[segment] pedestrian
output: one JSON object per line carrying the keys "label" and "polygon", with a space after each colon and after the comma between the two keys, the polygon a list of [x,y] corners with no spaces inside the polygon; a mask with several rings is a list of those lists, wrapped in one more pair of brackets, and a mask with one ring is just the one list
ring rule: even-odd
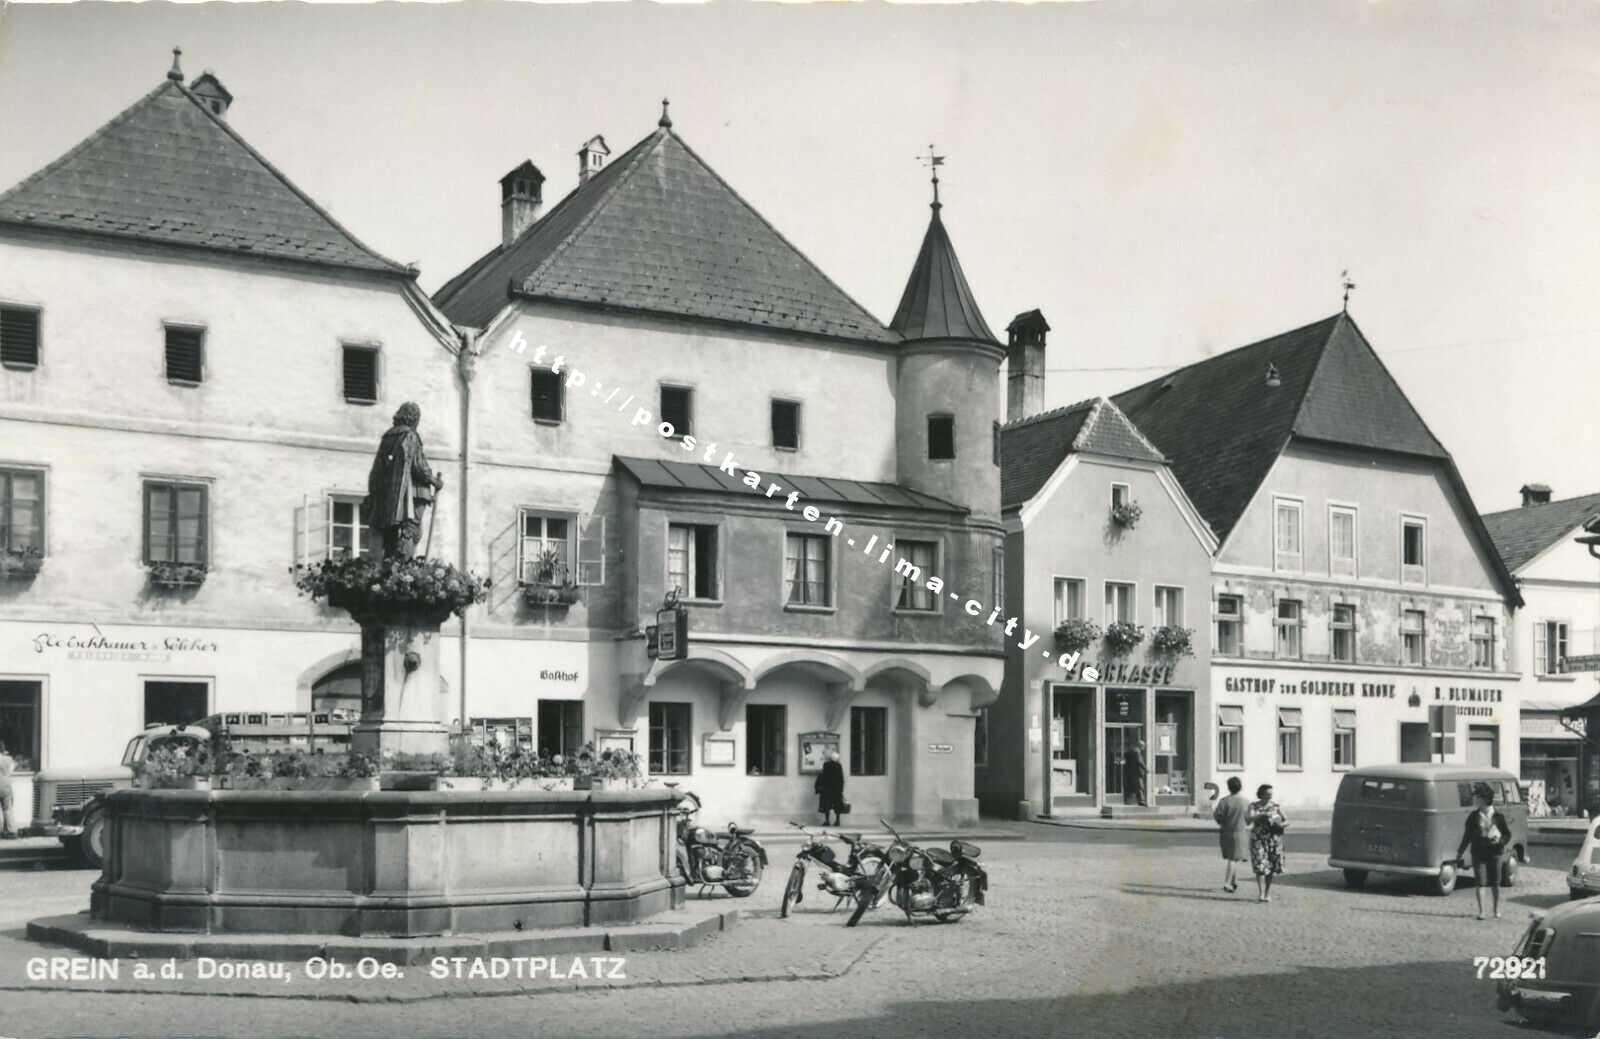
{"label": "pedestrian", "polygon": [[815,792],[819,795],[819,810],[823,816],[823,825],[829,825],[829,814],[833,816],[832,825],[842,825],[841,815],[844,805],[844,775],[838,750],[831,750],[814,785]]}
{"label": "pedestrian", "polygon": [[1225,864],[1225,875],[1224,890],[1230,893],[1237,892],[1237,863],[1248,860],[1249,833],[1245,820],[1249,804],[1242,794],[1242,782],[1236,775],[1227,780],[1229,794],[1218,802],[1213,813],[1214,820],[1219,824],[1221,851]]}
{"label": "pedestrian", "polygon": [[1139,739],[1132,748],[1124,754],[1123,765],[1124,804],[1131,803],[1147,807],[1148,800],[1146,784],[1146,770],[1144,756],[1144,743]]}
{"label": "pedestrian", "polygon": [[1263,783],[1256,792],[1257,799],[1246,808],[1245,821],[1251,826],[1249,844],[1251,865],[1257,881],[1259,902],[1270,902],[1270,891],[1273,877],[1283,872],[1282,836],[1288,823],[1280,807],[1273,799],[1273,786]]}
{"label": "pedestrian", "polygon": [[1494,789],[1484,781],[1473,786],[1474,810],[1467,817],[1463,835],[1457,854],[1457,864],[1462,864],[1462,854],[1471,846],[1478,920],[1484,920],[1483,892],[1487,882],[1493,893],[1493,909],[1495,918],[1501,918],[1500,887],[1502,871],[1502,857],[1511,839],[1510,829],[1504,815],[1493,808]]}
{"label": "pedestrian", "polygon": [[15,821],[12,782],[12,775],[15,769],[15,762],[4,743],[0,743],[0,839],[16,839]]}

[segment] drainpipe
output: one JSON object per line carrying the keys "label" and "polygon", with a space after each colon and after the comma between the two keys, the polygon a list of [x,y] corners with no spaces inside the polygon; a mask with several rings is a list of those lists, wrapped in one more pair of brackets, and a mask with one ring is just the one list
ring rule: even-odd
{"label": "drainpipe", "polygon": [[[470,563],[468,554],[469,538],[470,408],[471,381],[474,373],[478,334],[472,329],[463,329],[461,345],[456,357],[456,372],[460,388],[459,405],[460,466],[458,490],[458,557],[462,568],[467,569]],[[458,718],[462,732],[468,731],[467,697],[469,642],[469,609],[460,616],[458,695]]]}

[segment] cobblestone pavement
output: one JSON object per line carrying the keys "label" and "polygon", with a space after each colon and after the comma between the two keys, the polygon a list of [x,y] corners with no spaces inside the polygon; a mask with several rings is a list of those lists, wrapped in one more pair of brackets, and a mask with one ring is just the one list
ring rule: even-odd
{"label": "cobblestone pavement", "polygon": [[1495,1012],[1492,982],[1475,980],[1472,957],[1507,953],[1531,911],[1564,899],[1563,877],[1553,870],[1525,869],[1500,921],[1476,922],[1470,889],[1443,900],[1377,881],[1365,893],[1348,892],[1320,852],[1293,851],[1270,905],[1257,904],[1249,887],[1230,897],[1219,890],[1220,862],[1211,848],[1031,842],[990,845],[991,905],[960,924],[907,926],[902,915],[879,909],[854,930],[811,899],[786,921],[776,911],[789,856],[780,853],[738,927],[690,951],[628,954],[625,979],[504,982],[430,979],[417,967],[395,982],[168,982],[169,992],[129,982],[129,960],[118,983],[75,983],[76,989],[115,984],[127,992],[42,990],[25,976],[26,959],[52,951],[21,938],[25,918],[81,908],[90,874],[79,871],[0,874],[0,1035],[28,1039],[73,1036],[270,1036],[408,1039],[427,1037],[785,1037],[1016,1036],[1153,1037],[1482,1037],[1540,1035]]}

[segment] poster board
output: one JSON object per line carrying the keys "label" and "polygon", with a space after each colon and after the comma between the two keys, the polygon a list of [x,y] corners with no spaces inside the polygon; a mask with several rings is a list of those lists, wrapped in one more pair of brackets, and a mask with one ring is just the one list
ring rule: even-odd
{"label": "poster board", "polygon": [[731,766],[736,765],[735,737],[706,734],[703,737],[701,764],[706,767]]}
{"label": "poster board", "polygon": [[800,774],[820,774],[824,762],[828,760],[829,753],[838,750],[840,743],[840,734],[833,732],[818,732],[801,733],[799,737],[800,753]]}
{"label": "poster board", "polygon": [[597,755],[608,750],[633,752],[634,748],[635,732],[631,730],[597,730],[595,744]]}

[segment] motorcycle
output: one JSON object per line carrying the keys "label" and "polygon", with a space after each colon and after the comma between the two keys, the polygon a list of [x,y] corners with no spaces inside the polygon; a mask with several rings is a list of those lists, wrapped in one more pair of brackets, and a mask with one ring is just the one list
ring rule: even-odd
{"label": "motorcycle", "polygon": [[[802,901],[808,863],[818,869],[817,890],[835,897],[834,909],[853,896],[856,878],[875,875],[883,855],[882,848],[863,840],[860,834],[826,833],[814,835],[803,825],[791,821],[791,825],[806,835],[807,839],[800,849],[786,885],[780,907],[780,918],[787,918],[791,904],[797,905]],[[844,862],[840,862],[835,851],[822,839],[829,836],[837,837],[849,846],[849,853]]]}
{"label": "motorcycle", "polygon": [[987,873],[975,862],[982,852],[977,846],[958,839],[952,840],[949,849],[916,847],[903,838],[885,821],[879,820],[894,837],[875,876],[858,879],[855,885],[856,906],[846,926],[856,926],[865,913],[879,904],[885,895],[905,913],[908,923],[915,924],[917,916],[931,916],[941,923],[957,920],[985,903],[988,882]]}
{"label": "motorcycle", "polygon": [[697,886],[702,897],[709,887],[720,885],[733,897],[748,897],[757,889],[768,860],[765,849],[750,836],[754,831],[729,823],[726,833],[716,833],[694,821],[702,805],[699,798],[687,790],[681,797],[678,808],[676,860],[679,872],[687,886]]}

